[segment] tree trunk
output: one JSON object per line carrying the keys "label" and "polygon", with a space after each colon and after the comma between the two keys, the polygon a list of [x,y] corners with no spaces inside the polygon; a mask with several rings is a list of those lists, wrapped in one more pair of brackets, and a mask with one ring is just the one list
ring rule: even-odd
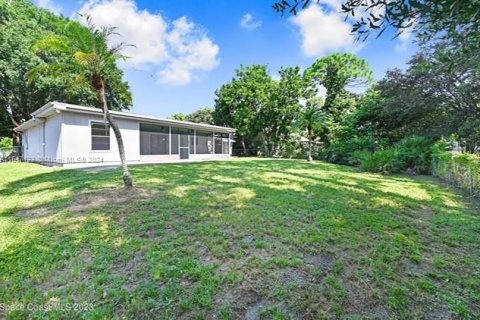
{"label": "tree trunk", "polygon": [[133,187],[133,179],[130,173],[126,162],[126,158],[124,145],[122,136],[118,125],[109,112],[107,102],[105,90],[105,82],[103,78],[98,79],[98,86],[96,86],[98,91],[98,98],[101,103],[103,108],[104,116],[110,125],[115,135],[117,142],[121,161],[123,170],[123,179],[125,187]]}
{"label": "tree trunk", "polygon": [[312,129],[310,125],[308,126],[307,127],[307,132],[308,146],[307,157],[307,161],[311,162],[312,160],[313,162],[312,155],[312,143],[313,145]]}
{"label": "tree trunk", "polygon": [[244,156],[248,156],[246,146],[244,137],[243,136],[241,141],[242,145],[244,154]]}
{"label": "tree trunk", "polygon": [[312,154],[312,141],[309,137],[309,143],[308,141],[309,145],[308,156],[308,161],[311,162],[313,161]]}

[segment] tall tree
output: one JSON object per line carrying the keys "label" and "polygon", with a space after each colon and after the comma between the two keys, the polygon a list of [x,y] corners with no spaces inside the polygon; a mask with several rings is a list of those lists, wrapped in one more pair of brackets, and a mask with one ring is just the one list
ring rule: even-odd
{"label": "tall tree", "polygon": [[335,110],[335,100],[344,93],[348,86],[359,86],[368,84],[373,81],[372,71],[367,61],[352,54],[342,53],[336,53],[317,60],[306,72],[316,84],[323,86],[326,90],[326,95],[324,107],[325,110],[334,114],[339,114],[342,110]]}
{"label": "tall tree", "polygon": [[[43,74],[33,83],[29,83],[26,74],[31,70],[47,63],[32,50],[32,46],[41,39],[63,34],[69,20],[55,15],[46,10],[37,7],[27,0],[13,0],[11,1],[0,1],[0,118],[2,125],[2,135],[10,135],[15,134],[12,129],[20,123],[22,119],[27,120],[32,112],[48,102],[53,100],[88,106],[95,106],[97,101],[95,92],[89,86],[81,85],[70,86],[68,79],[73,78],[78,78],[80,74],[75,70],[63,73],[62,76],[51,74]],[[113,68],[108,76],[111,80],[108,90],[108,100],[113,109],[129,108],[132,100],[128,86],[123,85],[122,79],[122,72],[117,68]],[[68,55],[59,54],[54,57],[55,62],[67,63],[71,60]],[[17,144],[20,137],[16,135]]]}
{"label": "tall tree", "polygon": [[[79,85],[87,83],[97,94],[97,106],[102,108],[104,116],[108,122],[114,133],[117,141],[120,157],[123,169],[123,180],[126,187],[133,187],[133,180],[127,165],[124,145],[121,133],[117,123],[109,112],[110,107],[108,103],[108,92],[112,85],[121,86],[129,86],[125,83],[111,81],[111,72],[116,69],[116,60],[125,58],[120,52],[126,44],[120,43],[115,46],[109,48],[107,42],[108,38],[115,32],[115,28],[111,27],[98,29],[92,25],[90,17],[86,17],[87,28],[76,22],[71,22],[66,26],[64,36],[52,36],[41,40],[36,43],[35,48],[37,52],[43,54],[52,59],[50,63],[33,69],[30,73],[31,80],[37,79],[42,74],[60,74],[74,71],[79,75],[74,80],[74,85]],[[56,54],[61,54],[71,57],[67,63],[55,61]]]}
{"label": "tall tree", "polygon": [[[408,135],[422,135],[436,139],[454,134],[464,141],[470,151],[480,144],[480,81],[480,69],[478,64],[461,64],[452,69],[449,62],[444,60],[445,54],[442,44],[432,51],[423,51],[413,57],[409,63],[409,67],[405,72],[397,69],[388,71],[384,79],[379,82],[376,88],[377,98],[371,103],[362,103],[358,119],[359,125],[365,127],[365,124],[374,124],[378,134],[396,140],[400,139]],[[465,61],[470,58],[465,57]]]}
{"label": "tall tree", "polygon": [[278,81],[273,81],[269,90],[268,101],[260,110],[258,118],[261,130],[265,139],[266,147],[266,152],[268,156],[275,155],[281,143],[290,138],[292,132],[294,120],[298,118],[301,108],[301,102],[307,100],[315,93],[315,89],[309,77],[304,74],[299,67],[290,67],[288,68],[281,68],[279,72],[280,78]]}
{"label": "tall tree", "polygon": [[210,124],[214,125],[214,120],[213,116],[214,112],[214,108],[209,107],[205,107],[197,110],[187,115],[187,120],[193,122],[197,123]]}
{"label": "tall tree", "polygon": [[214,124],[214,108],[206,107],[205,108],[201,108],[189,114],[185,114],[180,112],[172,115],[171,118],[175,120],[186,121],[205,124]]}
{"label": "tall tree", "polygon": [[269,103],[271,90],[274,83],[268,72],[267,67],[263,65],[252,65],[247,67],[243,66],[236,70],[236,76],[228,83],[222,86],[216,93],[214,118],[216,124],[230,126],[237,129],[237,133],[240,138],[244,154],[248,154],[247,146],[247,142],[255,137],[261,130],[258,119],[259,112]]}
{"label": "tall tree", "polygon": [[321,108],[323,104],[323,99],[319,99],[317,96],[313,98],[308,100],[305,106],[301,111],[296,124],[304,134],[308,140],[307,159],[310,163],[313,159],[312,154],[313,146],[315,139],[319,136],[320,132],[324,129],[325,125],[326,115],[322,112]]}

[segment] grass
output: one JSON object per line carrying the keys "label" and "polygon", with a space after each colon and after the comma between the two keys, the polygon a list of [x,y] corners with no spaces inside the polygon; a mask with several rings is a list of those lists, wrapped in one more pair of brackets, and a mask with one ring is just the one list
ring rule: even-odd
{"label": "grass", "polygon": [[121,189],[120,172],[116,170],[95,172],[46,168],[32,164],[0,164],[0,317],[16,319],[33,318],[84,319],[139,318],[297,319],[340,318],[451,318],[474,319],[480,316],[480,215],[461,196],[429,177],[385,176],[355,172],[352,168],[322,163],[311,164],[300,161],[248,159],[222,162],[137,166],[131,168],[138,188],[130,192]]}

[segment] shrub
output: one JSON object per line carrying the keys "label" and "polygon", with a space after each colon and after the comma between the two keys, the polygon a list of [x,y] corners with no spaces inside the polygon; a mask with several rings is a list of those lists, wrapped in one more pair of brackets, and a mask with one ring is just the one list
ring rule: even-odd
{"label": "shrub", "polygon": [[350,165],[358,165],[359,163],[357,157],[353,157],[353,154],[360,151],[366,151],[373,152],[381,147],[381,146],[386,144],[385,141],[381,141],[371,136],[366,136],[364,137],[356,137],[346,141],[336,141],[331,144],[326,150],[324,150],[320,156],[323,159],[329,162]]}
{"label": "shrub", "polygon": [[0,138],[0,147],[12,147],[13,145],[13,139],[9,137],[2,137],[4,138]]}
{"label": "shrub", "polygon": [[432,141],[430,139],[420,136],[411,136],[403,139],[394,145],[395,153],[395,161],[394,166],[398,166],[393,171],[400,172],[411,169],[418,173],[426,174],[431,172]]}
{"label": "shrub", "polygon": [[431,165],[432,145],[429,139],[419,136],[411,136],[403,139],[391,147],[381,150],[377,150],[372,152],[364,151],[358,151],[353,153],[351,163],[359,165],[361,169],[365,171],[387,173],[396,173],[403,172],[410,170],[416,173],[430,173],[431,169]]}
{"label": "shrub", "polygon": [[375,152],[362,151],[358,151],[353,154],[352,158],[359,163],[360,169],[364,171],[385,173],[389,173],[394,172],[395,168],[395,150],[392,148],[387,148],[389,149],[375,151]]}

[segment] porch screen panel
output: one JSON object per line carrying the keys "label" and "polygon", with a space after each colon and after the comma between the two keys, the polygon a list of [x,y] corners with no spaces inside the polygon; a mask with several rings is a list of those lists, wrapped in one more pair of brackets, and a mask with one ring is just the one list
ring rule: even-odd
{"label": "porch screen panel", "polygon": [[214,148],[215,154],[222,154],[222,134],[218,133],[215,133],[214,136]]}
{"label": "porch screen panel", "polygon": [[140,155],[165,155],[169,154],[169,128],[165,126],[162,126],[150,124],[140,124]]}
{"label": "porch screen panel", "polygon": [[179,128],[175,127],[171,127],[171,154],[179,154]]}
{"label": "porch screen panel", "polygon": [[183,128],[179,128],[179,138],[180,148],[188,148],[189,155],[194,153],[193,147],[194,131],[195,130]]}
{"label": "porch screen panel", "polygon": [[222,134],[222,146],[223,154],[229,154],[229,134]]}
{"label": "porch screen panel", "polygon": [[212,154],[213,152],[213,132],[203,131],[198,131],[197,129],[196,134],[196,153],[199,154]]}

